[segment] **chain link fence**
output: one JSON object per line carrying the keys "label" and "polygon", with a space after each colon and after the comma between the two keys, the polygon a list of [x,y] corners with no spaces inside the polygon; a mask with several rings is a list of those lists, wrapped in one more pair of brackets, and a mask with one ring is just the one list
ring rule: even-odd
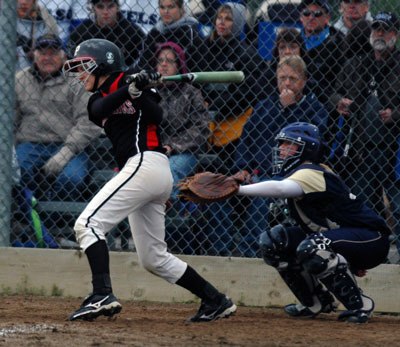
{"label": "chain link fence", "polygon": [[[164,110],[163,137],[173,150],[170,159],[177,178],[206,170],[232,174],[241,169],[250,171],[255,182],[271,178],[272,140],[281,127],[290,122],[300,120],[316,123],[324,131],[331,150],[329,161],[357,195],[361,195],[390,223],[395,244],[399,230],[400,194],[400,154],[398,147],[400,108],[400,54],[396,51],[389,60],[376,60],[371,39],[371,18],[380,11],[400,12],[396,1],[331,1],[315,7],[300,8],[300,1],[236,1],[228,5],[232,12],[221,11],[224,1],[185,1],[181,13],[179,0],[118,0],[43,0],[1,1],[1,31],[3,53],[0,59],[2,73],[0,143],[1,179],[0,200],[1,245],[20,247],[77,248],[73,230],[74,221],[97,191],[117,173],[110,143],[101,130],[88,123],[86,105],[88,96],[83,90],[73,94],[58,69],[48,67],[72,55],[75,48],[83,40],[93,37],[110,39],[121,48],[130,67],[157,69],[167,64],[177,63],[177,73],[191,71],[243,70],[247,79],[240,85],[219,84],[197,85],[187,88],[180,85],[159,87]],[[202,206],[180,200],[174,191],[166,207],[166,237],[169,248],[173,253],[254,257],[258,256],[257,236],[270,225],[291,221],[284,202],[235,197],[225,202]],[[277,66],[284,55],[300,55],[307,67],[292,65],[295,76],[285,76],[285,83],[294,83],[300,96],[293,104],[278,87]],[[108,235],[110,250],[126,251],[135,249],[127,221],[122,221]],[[65,56],[40,51],[38,37],[52,32],[60,38]],[[164,41],[172,41],[182,47],[186,60],[177,54],[170,59],[159,47]],[[337,112],[338,103],[344,97],[355,101],[346,116]],[[21,174],[11,165],[14,146]],[[234,38],[223,39],[225,31],[232,31]],[[216,26],[214,20],[217,13],[220,19]],[[346,30],[349,22],[353,29]]]}

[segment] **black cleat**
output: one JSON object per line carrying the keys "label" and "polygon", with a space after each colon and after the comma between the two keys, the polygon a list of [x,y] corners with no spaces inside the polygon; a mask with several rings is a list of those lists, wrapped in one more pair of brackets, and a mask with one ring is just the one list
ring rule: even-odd
{"label": "black cleat", "polygon": [[234,314],[238,307],[233,303],[231,299],[225,296],[222,296],[217,303],[213,302],[207,302],[204,300],[202,300],[200,307],[198,311],[194,316],[189,319],[189,322],[208,322],[216,320],[220,318],[227,318],[233,314]]}
{"label": "black cleat", "polygon": [[352,323],[367,323],[368,321],[371,317],[372,316],[375,305],[373,299],[363,294],[362,295],[363,302],[364,304],[363,309],[359,309],[349,310],[343,312],[338,316],[338,320],[347,322]]}
{"label": "black cleat", "polygon": [[292,317],[307,318],[314,318],[319,313],[314,313],[308,308],[300,304],[289,304],[284,307],[284,312],[290,316]]}
{"label": "black cleat", "polygon": [[372,311],[368,312],[369,311],[359,310],[350,310],[342,312],[338,317],[338,321],[345,321],[351,323],[367,323],[372,314]]}
{"label": "black cleat", "polygon": [[320,311],[313,313],[309,308],[304,306],[300,304],[290,304],[285,306],[284,309],[285,313],[292,317],[307,318],[313,318],[319,314],[322,313],[330,313],[336,311],[337,307],[338,306],[336,302],[327,302],[322,308]]}
{"label": "black cleat", "polygon": [[116,297],[111,293],[106,295],[104,294],[91,294],[84,300],[79,309],[69,316],[69,320],[71,321],[80,319],[89,321],[93,320],[102,315],[104,316],[111,317],[115,314],[119,313],[122,309],[122,305],[118,302]]}

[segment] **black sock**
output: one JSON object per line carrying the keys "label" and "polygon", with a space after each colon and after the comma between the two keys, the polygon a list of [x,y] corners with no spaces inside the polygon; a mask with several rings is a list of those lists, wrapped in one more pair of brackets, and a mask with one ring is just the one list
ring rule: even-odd
{"label": "black sock", "polygon": [[102,240],[95,243],[88,248],[87,247],[86,253],[91,270],[92,274],[93,293],[102,294],[108,294],[112,292],[112,288],[110,276],[109,263],[109,253],[107,245],[105,241]]}
{"label": "black sock", "polygon": [[188,265],[186,270],[180,279],[175,283],[178,285],[188,290],[194,294],[202,299],[213,301],[219,297],[224,296],[212,285],[201,276],[192,268]]}

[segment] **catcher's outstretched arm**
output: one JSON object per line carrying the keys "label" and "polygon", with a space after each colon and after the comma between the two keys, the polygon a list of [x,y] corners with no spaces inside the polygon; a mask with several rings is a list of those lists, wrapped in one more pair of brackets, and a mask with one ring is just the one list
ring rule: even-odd
{"label": "catcher's outstretched arm", "polygon": [[273,181],[275,180],[261,182],[247,185],[239,186],[238,195],[255,196],[261,197],[280,198],[291,198],[303,196],[304,192],[302,188],[298,183],[293,180],[286,179],[281,181]]}

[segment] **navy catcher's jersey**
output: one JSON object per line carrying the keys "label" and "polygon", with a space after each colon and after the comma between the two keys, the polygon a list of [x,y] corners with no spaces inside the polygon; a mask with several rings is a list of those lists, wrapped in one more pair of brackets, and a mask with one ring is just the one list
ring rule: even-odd
{"label": "navy catcher's jersey", "polygon": [[289,208],[292,216],[303,229],[306,233],[321,232],[342,227],[356,227],[380,231],[388,235],[390,231],[384,219],[382,218],[364,203],[351,193],[349,189],[344,183],[341,178],[325,165],[303,164],[289,174],[286,178],[297,182],[302,188],[305,194],[301,197],[288,199]]}
{"label": "navy catcher's jersey", "polygon": [[[132,99],[129,94],[128,90],[128,86],[124,81],[127,73],[113,73],[98,90],[90,97],[88,105],[89,119],[99,126],[103,127],[105,132],[112,144],[115,159],[120,169],[124,166],[128,159],[138,153],[151,150],[165,153],[165,149],[162,146],[159,128],[162,118],[162,109],[158,104],[160,98],[158,94],[154,89],[143,91],[139,98]],[[100,108],[97,103],[97,110],[93,106],[94,101],[109,96],[114,99],[104,98]]]}

